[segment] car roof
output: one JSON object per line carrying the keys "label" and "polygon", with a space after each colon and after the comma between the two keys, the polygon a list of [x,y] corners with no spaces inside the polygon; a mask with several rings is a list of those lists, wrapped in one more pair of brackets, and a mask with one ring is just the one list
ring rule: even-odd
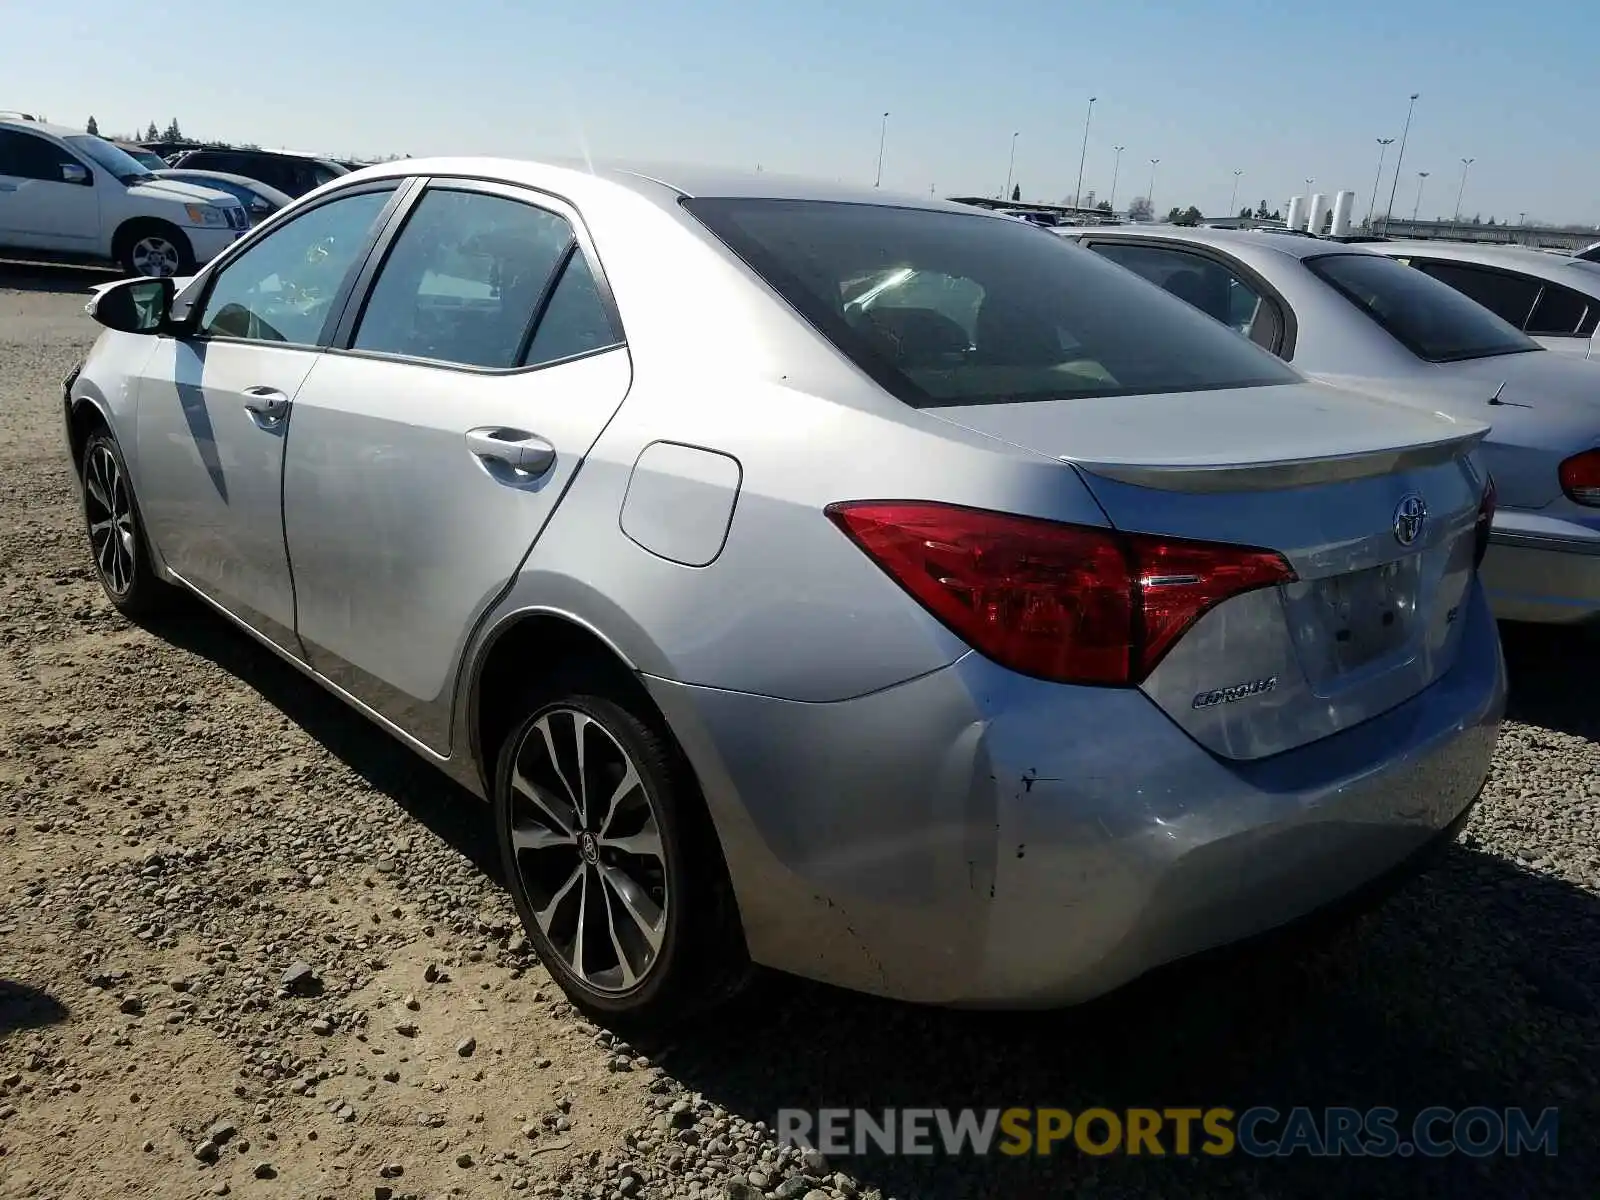
{"label": "car roof", "polygon": [[1372,250],[1365,243],[1348,243],[1311,236],[1293,236],[1280,231],[1223,229],[1162,224],[1122,225],[1110,227],[1074,226],[1060,230],[1066,236],[1079,236],[1080,229],[1097,237],[1125,237],[1176,240],[1228,249],[1247,248],[1278,253],[1289,258],[1302,259],[1331,254],[1372,254]]}
{"label": "car roof", "polygon": [[375,164],[339,178],[339,186],[381,177],[435,175],[477,177],[557,190],[591,191],[596,188],[629,191],[666,206],[684,197],[827,201],[959,213],[999,220],[1007,219],[987,210],[931,197],[894,192],[865,186],[771,173],[692,165],[561,159],[534,160],[490,157],[420,157]]}
{"label": "car roof", "polygon": [[1600,295],[1600,264],[1524,246],[1500,245],[1481,245],[1423,240],[1385,242],[1378,251],[1389,255],[1427,257],[1477,265],[1502,267],[1588,290],[1591,294]]}
{"label": "car roof", "polygon": [[79,136],[84,135],[85,131],[81,129],[56,125],[23,116],[7,114],[0,114],[0,125],[28,131],[45,133],[56,137]]}

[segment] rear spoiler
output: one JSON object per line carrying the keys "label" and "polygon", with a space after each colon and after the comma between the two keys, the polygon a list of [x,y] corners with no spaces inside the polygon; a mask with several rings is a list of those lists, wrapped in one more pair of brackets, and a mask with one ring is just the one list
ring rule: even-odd
{"label": "rear spoiler", "polygon": [[1469,454],[1491,431],[1488,425],[1478,425],[1470,431],[1404,447],[1289,460],[1236,463],[1187,463],[1182,461],[1096,462],[1063,455],[1062,460],[1091,475],[1157,490],[1199,493],[1210,492],[1265,491],[1340,482],[1438,465]]}

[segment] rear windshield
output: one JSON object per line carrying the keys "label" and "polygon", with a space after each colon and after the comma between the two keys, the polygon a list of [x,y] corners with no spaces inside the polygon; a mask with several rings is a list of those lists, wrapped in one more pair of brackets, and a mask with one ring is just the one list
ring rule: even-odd
{"label": "rear windshield", "polygon": [[1275,385],[1298,382],[1301,377],[1274,357],[1141,278],[1047,231],[993,216],[843,202],[702,198],[684,200],[685,206],[852,360],[902,401],[917,407],[1015,402]]}
{"label": "rear windshield", "polygon": [[1371,254],[1336,254],[1306,259],[1306,265],[1418,356],[1430,362],[1454,361],[1538,350],[1542,348],[1510,323],[1444,283],[1386,256]]}

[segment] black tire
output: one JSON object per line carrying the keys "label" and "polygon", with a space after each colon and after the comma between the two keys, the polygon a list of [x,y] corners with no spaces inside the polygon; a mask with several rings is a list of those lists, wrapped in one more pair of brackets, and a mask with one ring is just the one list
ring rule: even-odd
{"label": "black tire", "polygon": [[[721,1003],[738,992],[751,974],[735,904],[716,836],[688,763],[653,711],[604,672],[572,668],[529,690],[521,708],[526,714],[505,741],[496,767],[493,811],[506,879],[521,921],[542,962],[575,1006],[591,1017],[615,1025],[662,1028]],[[575,774],[577,717],[594,724],[585,729],[585,772],[596,795],[620,795],[610,833],[641,828],[626,840],[649,845],[651,828],[659,836],[660,858],[621,852],[592,836],[606,823],[595,803],[586,823],[562,796],[565,778]],[[665,896],[658,947],[639,970],[649,940],[642,924],[631,923],[615,880],[619,871],[644,897],[633,902],[645,909]],[[578,952],[576,938],[557,940],[575,909],[587,917],[586,945]],[[590,843],[574,838],[569,849],[550,814],[555,809],[569,825],[586,825]],[[615,787],[627,770],[613,761],[613,747],[630,760],[640,786],[630,790]],[[543,730],[551,731],[564,778],[549,776]],[[514,773],[546,798],[541,805],[513,785]],[[528,848],[529,831],[555,840],[544,848]],[[555,903],[550,898],[579,876],[582,880]],[[538,917],[541,906],[548,910],[549,933]],[[572,964],[581,953],[583,974]],[[615,958],[616,969],[598,970]]]}
{"label": "black tire", "polygon": [[[193,275],[197,266],[190,241],[180,229],[166,222],[152,219],[132,221],[118,230],[114,252],[116,260],[123,271],[132,276],[148,276],[155,275],[182,276]],[[154,267],[157,257],[154,252],[157,246],[168,247],[159,256],[162,265],[159,270]]]}
{"label": "black tire", "polygon": [[176,595],[173,589],[157,577],[152,566],[142,522],[126,465],[114,436],[103,427],[92,432],[84,445],[80,478],[85,524],[96,576],[111,603],[127,617],[142,619],[168,611]]}

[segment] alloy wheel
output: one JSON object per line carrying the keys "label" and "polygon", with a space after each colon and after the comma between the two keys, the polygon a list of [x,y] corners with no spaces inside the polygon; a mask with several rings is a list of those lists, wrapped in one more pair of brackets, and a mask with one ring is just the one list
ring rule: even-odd
{"label": "alloy wheel", "polygon": [[130,261],[136,272],[142,276],[169,277],[178,274],[181,259],[178,249],[171,241],[158,235],[147,235],[138,240],[133,246],[130,253]]}
{"label": "alloy wheel", "polygon": [[540,931],[582,984],[596,993],[614,995],[632,991],[645,980],[661,955],[670,901],[665,850],[654,801],[634,761],[616,737],[592,716],[571,707],[552,707],[531,723],[514,755],[510,782],[509,833],[516,873]]}
{"label": "alloy wheel", "polygon": [[136,569],[135,540],[136,535],[131,499],[120,465],[110,447],[102,442],[92,448],[84,471],[85,505],[91,546],[98,569],[108,588],[118,596],[126,595],[133,584]]}

